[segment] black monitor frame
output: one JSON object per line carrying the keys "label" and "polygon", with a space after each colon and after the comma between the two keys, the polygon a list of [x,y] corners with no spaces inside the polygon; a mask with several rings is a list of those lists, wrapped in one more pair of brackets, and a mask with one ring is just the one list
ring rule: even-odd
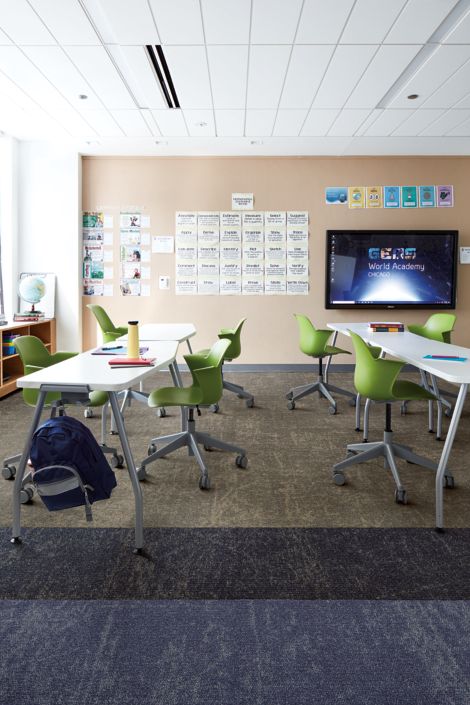
{"label": "black monitor frame", "polygon": [[[326,230],[325,285],[325,309],[380,309],[384,310],[403,309],[411,309],[448,310],[456,308],[457,273],[458,251],[458,230],[399,229],[391,230],[340,229]],[[419,234],[440,235],[438,234],[452,235],[453,239],[452,296],[452,300],[450,304],[405,303],[393,304],[380,303],[376,304],[359,304],[355,303],[339,304],[330,303],[330,287],[329,260],[331,252],[330,248],[332,235],[343,235],[341,234],[380,235],[405,235]]]}

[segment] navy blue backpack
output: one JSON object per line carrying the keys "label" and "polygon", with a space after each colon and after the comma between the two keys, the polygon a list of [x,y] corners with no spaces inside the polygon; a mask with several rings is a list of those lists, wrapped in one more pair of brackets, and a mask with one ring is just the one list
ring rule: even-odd
{"label": "navy blue backpack", "polygon": [[39,496],[50,511],[54,511],[84,505],[87,519],[92,520],[91,504],[96,501],[109,498],[113,489],[116,485],[116,478],[95,438],[88,428],[77,419],[65,416],[60,416],[47,420],[34,432],[30,454],[30,460],[33,467],[32,479]]}

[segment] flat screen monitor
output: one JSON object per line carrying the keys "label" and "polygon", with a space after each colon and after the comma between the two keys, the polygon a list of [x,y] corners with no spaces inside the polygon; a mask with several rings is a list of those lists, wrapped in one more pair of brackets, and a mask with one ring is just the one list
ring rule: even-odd
{"label": "flat screen monitor", "polygon": [[456,289],[458,230],[328,230],[326,253],[326,308],[414,308],[455,309]]}

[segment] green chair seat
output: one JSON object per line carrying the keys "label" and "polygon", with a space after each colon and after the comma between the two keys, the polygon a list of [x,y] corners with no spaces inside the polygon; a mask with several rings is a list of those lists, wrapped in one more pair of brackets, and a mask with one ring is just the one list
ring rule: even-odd
{"label": "green chair seat", "polygon": [[153,408],[157,407],[178,406],[196,406],[202,404],[202,397],[201,390],[197,387],[192,386],[187,388],[170,387],[166,388],[156,389],[149,395],[148,402],[149,407]]}
{"label": "green chair seat", "polygon": [[425,323],[421,325],[415,324],[409,324],[407,327],[409,332],[431,340],[435,340],[440,342],[451,343],[451,334],[455,325],[456,317],[454,314],[446,313],[437,313],[430,316]]}
{"label": "green chair seat", "polygon": [[412,399],[415,400],[430,400],[435,401],[436,399],[435,395],[418,384],[407,380],[396,380],[393,386],[393,400],[403,401]]}
{"label": "green chair seat", "polygon": [[335,346],[326,345],[324,349],[324,356],[336,355],[339,354],[352,354],[348,351]]}
{"label": "green chair seat", "polygon": [[115,326],[106,312],[101,306],[94,304],[88,304],[87,306],[91,311],[95,317],[101,329],[103,338],[103,343],[113,342],[120,337],[128,333],[128,326]]}

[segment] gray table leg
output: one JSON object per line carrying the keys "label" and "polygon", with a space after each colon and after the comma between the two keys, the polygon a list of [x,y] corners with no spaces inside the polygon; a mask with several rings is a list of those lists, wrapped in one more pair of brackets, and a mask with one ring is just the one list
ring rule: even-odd
{"label": "gray table leg", "polygon": [[26,465],[29,457],[33,435],[38,426],[45,401],[46,395],[46,391],[40,391],[34,413],[32,422],[28,434],[16,474],[14,483],[12,501],[13,524],[12,529],[12,543],[20,543],[21,529],[21,507],[20,494]]}
{"label": "gray table leg", "polygon": [[[331,355],[327,357],[326,363],[323,374],[323,379],[326,385],[327,383],[328,385],[328,375],[329,369],[331,362],[332,357]],[[338,335],[338,331],[334,331],[334,332],[331,345],[335,346]]]}
{"label": "gray table leg", "polygon": [[453,443],[457,430],[467,393],[468,388],[468,384],[462,384],[460,388],[452,417],[450,423],[437,471],[436,476],[436,530],[443,530],[443,480]]}
{"label": "gray table leg", "polygon": [[189,339],[186,340],[186,341],[189,352],[192,354],[192,349]]}
{"label": "gray table leg", "polygon": [[109,399],[114,416],[126,462],[127,468],[131,481],[134,494],[135,504],[135,553],[141,553],[143,546],[143,501],[141,487],[138,479],[135,465],[126,432],[123,417],[120,411],[117,395],[115,392],[109,392]]}

